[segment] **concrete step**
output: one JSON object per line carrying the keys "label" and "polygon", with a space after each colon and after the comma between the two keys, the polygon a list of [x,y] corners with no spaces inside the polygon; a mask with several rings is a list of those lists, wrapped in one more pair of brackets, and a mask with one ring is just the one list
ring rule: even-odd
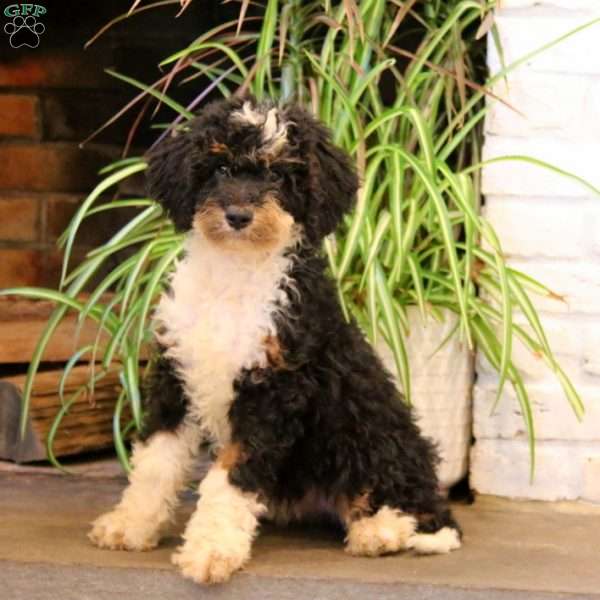
{"label": "concrete step", "polygon": [[185,501],[178,529],[157,550],[145,553],[110,552],[93,548],[85,537],[90,521],[115,503],[125,482],[121,479],[96,479],[50,475],[6,473],[0,476],[0,597],[12,600],[102,600],[122,596],[130,600],[206,598],[281,599],[312,598],[322,600],[355,598],[400,599],[525,599],[600,598],[600,509],[574,504],[519,503],[482,496],[471,506],[455,506],[455,511],[465,531],[464,548],[447,556],[418,557],[408,554],[373,559],[349,557],[342,551],[342,534],[334,529],[316,528],[279,529],[266,526],[256,543],[252,560],[245,570],[221,587],[203,588],[181,578],[170,564],[169,556],[178,543],[177,534],[194,505],[191,495]]}

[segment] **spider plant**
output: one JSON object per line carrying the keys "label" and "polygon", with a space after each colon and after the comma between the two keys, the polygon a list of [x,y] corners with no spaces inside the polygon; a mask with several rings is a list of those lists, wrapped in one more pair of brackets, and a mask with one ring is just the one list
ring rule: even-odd
{"label": "spider plant", "polygon": [[[162,60],[163,77],[149,85],[113,71],[109,73],[141,91],[116,117],[150,99],[173,111],[173,122],[162,125],[161,138],[185,124],[209,94],[252,94],[282,102],[295,101],[307,106],[332,128],[334,140],[352,155],[362,182],[355,210],[323,247],[346,317],[355,319],[373,343],[380,335],[392,350],[407,402],[411,402],[410,369],[404,343],[410,327],[406,306],[417,305],[422,316],[442,319],[445,308],[459,315],[455,332],[470,349],[478,348],[499,373],[497,404],[507,383],[514,387],[529,437],[532,473],[534,464],[535,429],[527,388],[510,352],[516,337],[545,362],[564,389],[565,397],[579,418],[583,413],[582,401],[552,352],[530,294],[554,295],[547,287],[507,265],[500,242],[491,225],[480,215],[481,128],[488,101],[497,101],[489,91],[492,84],[544,48],[539,49],[483,81],[484,33],[493,27],[493,2],[482,0],[425,1],[357,0],[267,0],[260,6],[241,0],[239,17],[207,31],[182,50]],[[21,426],[25,427],[32,383],[49,339],[68,310],[77,312],[80,324],[91,318],[110,341],[77,349],[63,376],[84,356],[91,359],[90,390],[109,368],[120,367],[122,390],[114,408],[114,447],[125,469],[128,465],[122,414],[127,405],[134,417],[128,427],[141,427],[140,381],[145,367],[140,354],[151,338],[150,313],[181,250],[182,240],[152,198],[124,197],[117,192],[124,181],[147,168],[143,157],[129,157],[105,167],[99,184],[84,201],[59,242],[65,253],[59,290],[20,288],[2,292],[55,301],[56,307],[32,357],[24,393]],[[71,264],[73,247],[81,223],[103,211],[126,210],[138,208],[137,215],[74,268]],[[92,287],[91,283],[107,261],[124,249],[127,258]],[[180,86],[196,86],[207,81],[187,107],[176,100]],[[52,437],[72,401],[66,398],[48,440],[48,457],[58,464],[52,452]],[[525,160],[549,169],[559,170],[530,157],[503,157],[494,160]],[[141,6],[136,1],[128,16],[171,1]],[[112,201],[104,200],[106,191],[116,194]]]}

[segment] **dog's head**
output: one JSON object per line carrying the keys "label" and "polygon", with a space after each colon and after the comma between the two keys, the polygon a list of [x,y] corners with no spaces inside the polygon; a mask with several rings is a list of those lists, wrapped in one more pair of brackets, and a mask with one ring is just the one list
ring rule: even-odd
{"label": "dog's head", "polygon": [[309,244],[316,245],[336,228],[344,213],[351,208],[357,190],[357,178],[348,156],[331,142],[328,130],[300,107],[290,106],[279,109],[269,104],[259,104],[252,100],[229,99],[211,104],[190,123],[187,131],[166,139],[150,153],[148,175],[149,194],[161,202],[179,231],[195,229],[212,242],[227,248],[248,248],[265,249],[287,247],[300,236]]}

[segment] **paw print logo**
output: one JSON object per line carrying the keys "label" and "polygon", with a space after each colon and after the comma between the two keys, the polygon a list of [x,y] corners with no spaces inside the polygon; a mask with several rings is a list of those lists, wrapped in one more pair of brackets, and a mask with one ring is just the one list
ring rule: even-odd
{"label": "paw print logo", "polygon": [[29,15],[25,17],[19,15],[14,17],[11,21],[5,24],[4,29],[5,33],[9,35],[9,42],[12,48],[19,48],[25,46],[32,48],[38,47],[40,40],[40,36],[44,33],[45,29],[44,24],[38,21],[35,16]]}

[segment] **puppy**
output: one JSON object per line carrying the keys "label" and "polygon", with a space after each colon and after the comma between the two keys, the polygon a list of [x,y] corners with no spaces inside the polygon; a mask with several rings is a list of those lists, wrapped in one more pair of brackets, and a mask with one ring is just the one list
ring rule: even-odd
{"label": "puppy", "polygon": [[170,521],[203,441],[211,441],[217,458],[199,488],[200,499],[173,560],[185,576],[201,583],[223,582],[248,561],[261,517],[285,523],[330,513],[346,528],[346,552],[360,556],[375,556],[410,549],[417,553],[445,553],[460,547],[461,532],[439,492],[434,467],[437,458],[430,442],[423,438],[392,380],[355,324],[345,321],[320,251],[322,239],[332,233],[355,199],[358,181],[348,156],[332,144],[328,131],[303,109],[232,99],[211,104],[191,123],[187,132],[165,139],[149,157],[149,194],[161,202],[178,230],[188,232],[184,252],[157,307],[154,320],[159,351],[148,386],[144,430],[133,451],[131,480],[117,508],[97,519],[89,536],[98,547],[144,551],[156,546]]}

